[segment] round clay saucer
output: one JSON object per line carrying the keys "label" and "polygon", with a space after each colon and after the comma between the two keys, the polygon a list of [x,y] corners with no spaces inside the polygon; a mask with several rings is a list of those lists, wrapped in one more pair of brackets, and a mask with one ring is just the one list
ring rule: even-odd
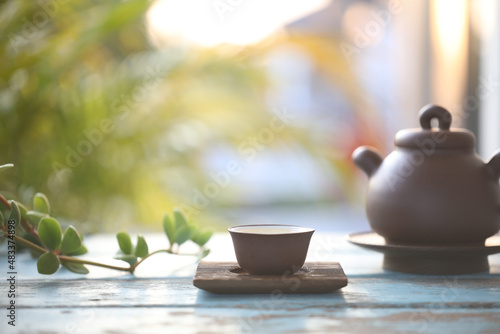
{"label": "round clay saucer", "polygon": [[383,237],[374,232],[362,232],[351,234],[347,236],[347,240],[351,243],[361,247],[383,253],[384,255],[384,269],[408,273],[421,274],[434,274],[438,275],[445,274],[468,274],[489,271],[488,255],[500,253],[500,235],[496,235],[491,237],[486,240],[484,245],[428,245],[387,244]]}

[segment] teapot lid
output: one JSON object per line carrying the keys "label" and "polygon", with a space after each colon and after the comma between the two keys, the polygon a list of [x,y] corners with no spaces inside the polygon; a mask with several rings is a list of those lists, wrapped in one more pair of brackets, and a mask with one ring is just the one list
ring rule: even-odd
{"label": "teapot lid", "polygon": [[[442,107],[435,105],[427,105],[420,110],[419,117],[421,129],[407,129],[399,131],[396,135],[395,140],[395,145],[402,148],[423,149],[470,149],[475,148],[476,142],[474,134],[469,130],[458,128],[450,128],[452,119],[451,113]],[[437,118],[439,122],[439,129],[432,129],[431,122],[432,118]]]}

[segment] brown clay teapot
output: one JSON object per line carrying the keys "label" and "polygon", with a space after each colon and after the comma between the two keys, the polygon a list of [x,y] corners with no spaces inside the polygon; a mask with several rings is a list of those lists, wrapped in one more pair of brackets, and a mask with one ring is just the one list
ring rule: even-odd
{"label": "brown clay teapot", "polygon": [[[432,104],[421,109],[419,116],[422,129],[407,129],[398,132],[395,139],[395,150],[384,159],[372,147],[360,147],[353,152],[354,163],[369,176],[369,182],[366,201],[366,211],[371,227],[389,243],[420,244],[480,244],[500,230],[500,150],[495,154],[486,165],[475,152],[475,136],[469,130],[450,128],[452,117],[446,109]],[[439,129],[431,129],[431,121],[435,117],[439,122]]]}

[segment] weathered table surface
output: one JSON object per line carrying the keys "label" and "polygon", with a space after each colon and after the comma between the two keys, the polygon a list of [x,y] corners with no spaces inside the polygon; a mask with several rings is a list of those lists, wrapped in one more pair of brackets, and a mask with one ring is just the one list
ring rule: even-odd
{"label": "weathered table surface", "polygon": [[[455,276],[420,276],[383,271],[381,254],[361,249],[346,242],[343,233],[318,233],[313,236],[307,261],[337,261],[341,263],[349,280],[348,286],[334,293],[318,295],[283,295],[279,297],[267,295],[215,295],[199,290],[192,285],[192,278],[196,269],[194,258],[159,254],[145,262],[139,268],[135,277],[104,269],[94,267],[86,278],[63,270],[51,276],[43,276],[36,273],[36,262],[24,253],[17,254],[16,328],[7,324],[8,288],[5,278],[7,271],[7,258],[2,244],[0,255],[0,268],[3,277],[0,286],[0,333],[226,333],[308,333],[369,333],[373,332],[422,333],[500,333],[500,255],[490,255],[490,273]],[[86,239],[86,243],[91,252],[84,256],[89,259],[118,263],[110,260],[116,248],[113,236],[94,236]],[[209,242],[212,251],[207,260],[222,261],[235,260],[230,238],[227,234],[218,234]],[[164,237],[159,235],[146,236],[152,250],[164,247]]]}

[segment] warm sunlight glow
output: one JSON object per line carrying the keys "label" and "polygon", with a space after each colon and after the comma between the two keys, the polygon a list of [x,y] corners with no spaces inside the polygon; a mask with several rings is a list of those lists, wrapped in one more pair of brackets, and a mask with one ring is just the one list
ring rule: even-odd
{"label": "warm sunlight glow", "polygon": [[432,0],[431,6],[432,67],[433,67],[431,75],[432,83],[432,101],[437,104],[440,104],[448,108],[454,115],[454,126],[463,126],[464,120],[459,112],[463,101],[463,93],[465,89],[467,77],[468,45],[468,32],[469,26],[468,13],[468,0]]}
{"label": "warm sunlight glow", "polygon": [[260,41],[290,22],[323,8],[329,4],[329,0],[311,0],[307,1],[295,0],[275,0],[271,1],[261,0],[217,0],[213,1],[185,0],[158,0],[151,8],[148,13],[148,29],[151,39],[155,45],[160,46],[173,40],[190,42],[199,45],[209,47],[225,43],[229,44],[244,45],[255,43]]}
{"label": "warm sunlight glow", "polygon": [[432,3],[432,17],[434,25],[434,31],[437,43],[439,44],[441,50],[447,55],[452,56],[457,54],[463,45],[467,31],[467,16],[468,12],[467,5],[467,0],[434,0]]}

